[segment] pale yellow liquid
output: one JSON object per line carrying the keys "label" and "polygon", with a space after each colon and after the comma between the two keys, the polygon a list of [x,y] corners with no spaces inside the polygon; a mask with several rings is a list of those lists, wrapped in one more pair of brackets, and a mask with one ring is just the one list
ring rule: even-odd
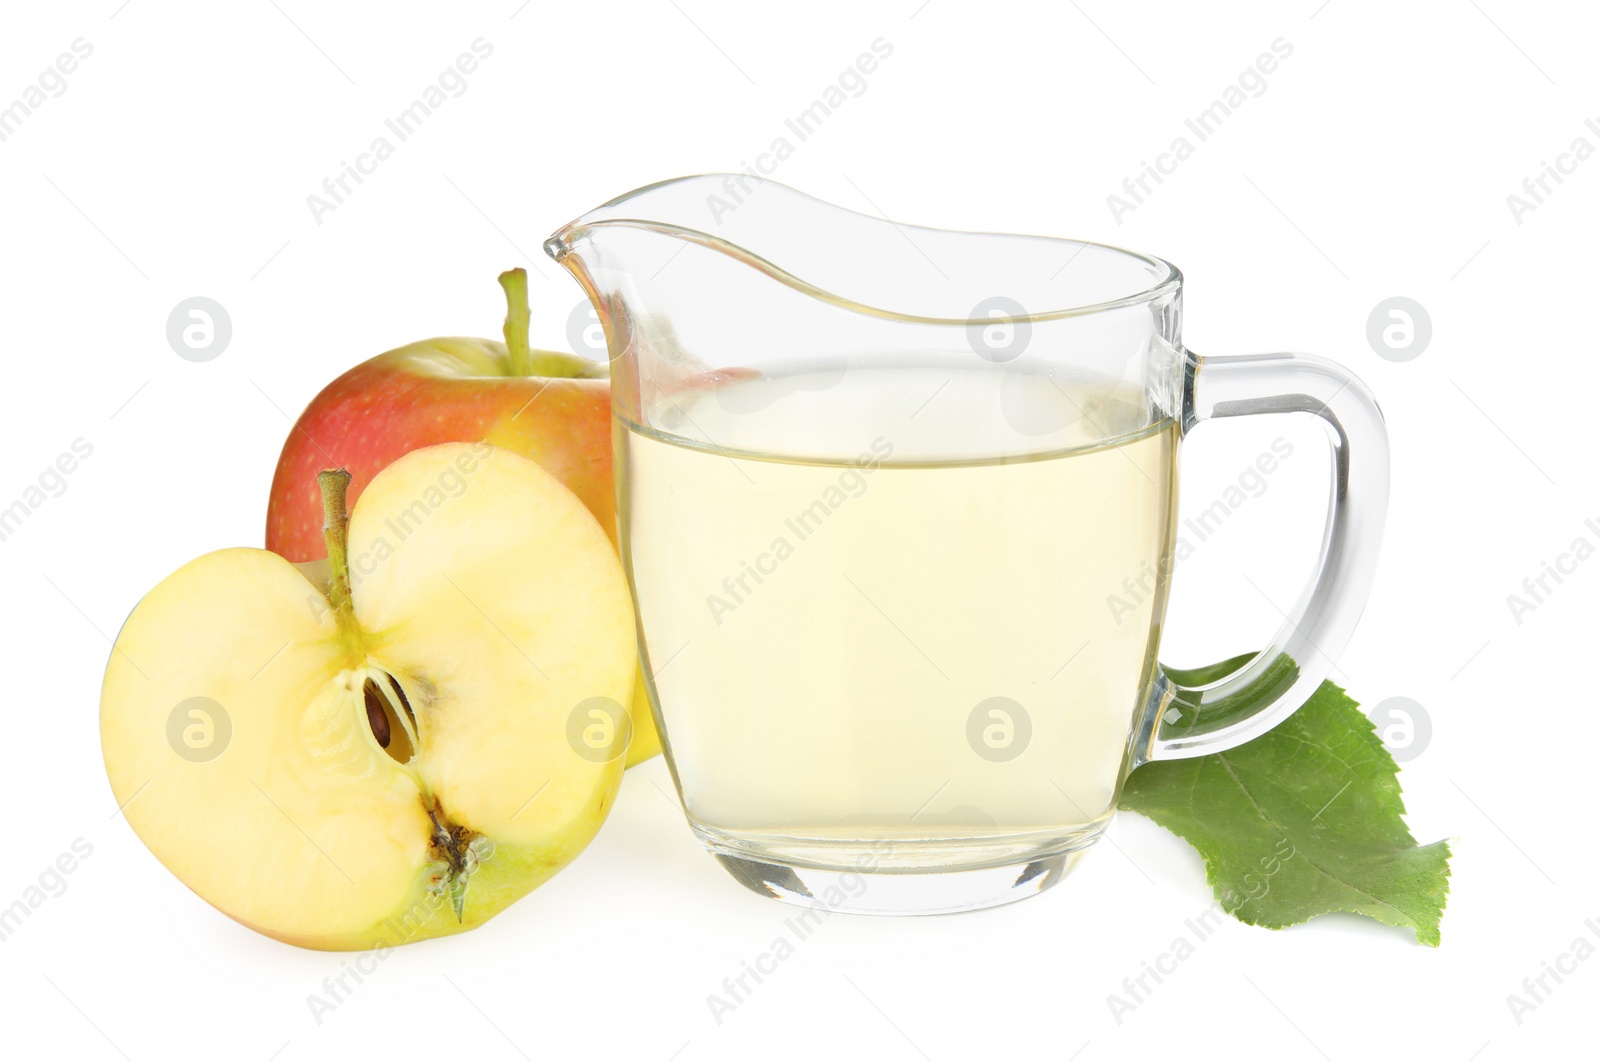
{"label": "pale yellow liquid", "polygon": [[[1126,394],[985,366],[981,370],[940,368],[865,369],[752,380],[662,400],[640,425],[619,426],[623,532],[658,709],[685,807],[702,836],[725,848],[826,865],[830,847],[886,837],[906,867],[972,864],[1071,848],[1094,837],[1110,813],[1126,767],[1130,734],[1154,673],[1154,631],[1161,621],[1172,537],[1176,429],[1170,419],[1148,424],[1136,391]],[[976,706],[1006,696],[1025,710],[1032,732],[1015,758],[995,762],[975,750],[968,721]],[[1020,738],[1016,719],[985,715],[979,743],[1009,753]]]}

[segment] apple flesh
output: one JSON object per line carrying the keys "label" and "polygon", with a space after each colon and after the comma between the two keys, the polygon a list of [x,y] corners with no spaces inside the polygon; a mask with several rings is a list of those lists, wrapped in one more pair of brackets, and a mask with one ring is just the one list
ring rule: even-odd
{"label": "apple flesh", "polygon": [[[437,338],[414,343],[376,356],[343,374],[320,392],[302,414],[285,443],[275,472],[267,515],[265,547],[297,563],[322,556],[322,505],[315,478],[320,468],[343,467],[351,473],[351,504],[382,469],[412,450],[439,443],[486,441],[530,458],[572,490],[591,511],[615,547],[616,537],[608,367],[571,354],[531,349],[527,341],[528,314],[525,270],[515,269],[500,277],[509,302],[505,342],[473,338]],[[629,766],[661,751],[641,673],[631,706],[633,735],[627,758]]]}
{"label": "apple flesh", "polygon": [[595,835],[614,799],[623,768],[623,755],[584,754],[570,736],[573,716],[586,704],[627,704],[637,664],[633,615],[626,582],[609,540],[578,498],[530,460],[482,443],[434,446],[410,453],[374,477],[345,523],[342,473],[326,471],[328,564],[303,571],[272,551],[240,548],[209,553],[177,570],[140,601],[117,638],[104,681],[101,710],[102,749],[112,788],[127,820],[156,857],[197,894],[227,915],[271,937],[317,949],[359,949],[449,934],[479,925],[565,866]]}

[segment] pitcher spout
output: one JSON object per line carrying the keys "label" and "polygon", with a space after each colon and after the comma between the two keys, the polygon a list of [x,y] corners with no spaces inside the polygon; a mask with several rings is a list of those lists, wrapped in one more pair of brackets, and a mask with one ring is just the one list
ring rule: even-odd
{"label": "pitcher spout", "polygon": [[1119,318],[1156,323],[1155,334],[1176,334],[1180,274],[1165,261],[1096,244],[1055,238],[951,231],[905,225],[827,203],[770,180],[746,174],[709,174],[664,181],[623,195],[574,220],[549,237],[544,251],[577,280],[598,316],[610,352],[614,407],[624,417],[644,417],[647,409],[687,389],[723,386],[728,379],[782,373],[829,380],[846,370],[913,356],[935,365],[964,367],[976,357],[1019,372],[1048,347],[1108,329],[1125,332],[1130,342],[1104,341],[1106,381],[1130,381],[1146,373],[1152,350],[1131,337],[1151,335],[1150,327],[1120,327]]}

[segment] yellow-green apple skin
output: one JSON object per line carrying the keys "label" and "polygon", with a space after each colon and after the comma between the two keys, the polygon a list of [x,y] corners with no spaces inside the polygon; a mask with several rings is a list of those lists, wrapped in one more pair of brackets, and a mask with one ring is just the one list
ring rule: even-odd
{"label": "yellow-green apple skin", "polygon": [[[115,799],[135,832],[176,877],[223,913],[268,936],[313,949],[367,949],[458,932],[484,922],[568,864],[594,836],[615,798],[624,759],[582,755],[569,737],[574,709],[595,696],[626,704],[637,665],[633,612],[624,575],[608,537],[576,496],[532,461],[483,443],[436,445],[409,453],[372,478],[348,518],[349,591],[342,599],[274,551],[240,548],[204,554],[159,583],[134,609],[116,640],[102,689],[102,750]],[[394,678],[386,749],[369,714],[367,687]],[[459,919],[447,885],[465,878]]]}
{"label": "yellow-green apple skin", "polygon": [[[342,467],[350,471],[352,503],[379,470],[413,449],[446,442],[486,441],[529,457],[571,489],[591,511],[615,546],[617,536],[608,367],[568,353],[534,350],[526,352],[536,374],[520,373],[506,342],[474,338],[433,338],[383,353],[349,370],[320,391],[302,414],[285,442],[272,484],[266,523],[266,548],[298,563],[322,556],[322,514],[315,474],[326,467]],[[633,736],[627,759],[629,766],[660,753],[661,748],[641,673],[632,696]]]}

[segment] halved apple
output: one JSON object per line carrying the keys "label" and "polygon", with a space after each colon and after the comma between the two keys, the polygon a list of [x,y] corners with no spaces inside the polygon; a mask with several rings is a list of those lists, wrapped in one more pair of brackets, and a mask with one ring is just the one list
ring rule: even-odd
{"label": "halved apple", "polygon": [[406,942],[475,927],[553,875],[587,845],[608,812],[621,778],[636,657],[633,614],[623,573],[606,535],[576,496],[531,460],[483,443],[425,447],[399,459],[371,480],[346,522],[343,472],[323,472],[329,558],[325,566],[295,565],[269,551],[241,548],[210,553],[180,568],[142,599],[118,636],[104,681],[101,712],[103,752],[113,790],[131,826],[162,863],[206,901],[247,926],[287,942],[322,949],[355,949]]}

